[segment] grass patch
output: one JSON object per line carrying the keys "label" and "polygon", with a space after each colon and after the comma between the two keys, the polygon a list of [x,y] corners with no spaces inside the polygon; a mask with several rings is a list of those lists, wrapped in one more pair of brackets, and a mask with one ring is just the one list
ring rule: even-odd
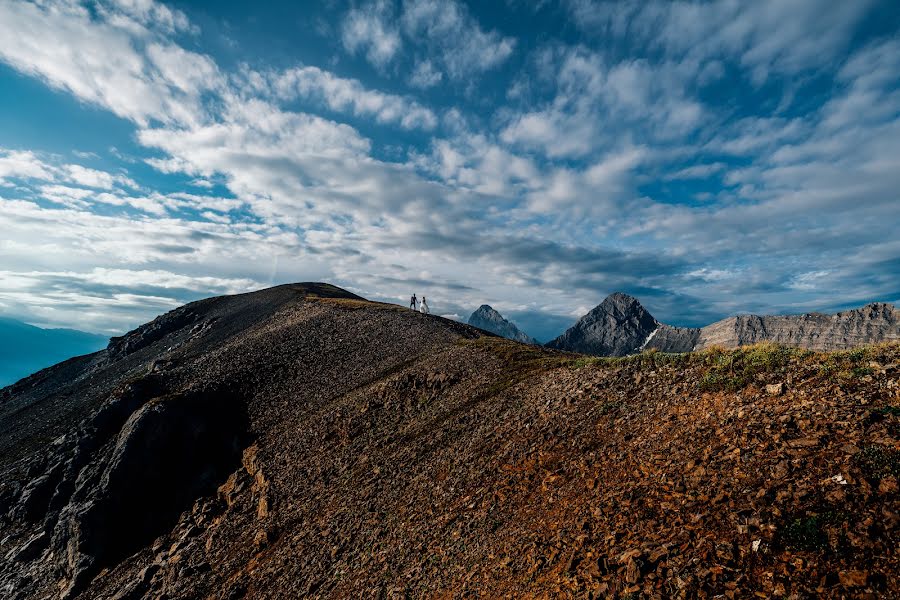
{"label": "grass patch", "polygon": [[884,416],[891,416],[900,417],[900,407],[896,406],[885,406],[883,407],[876,408],[869,411],[873,414]]}
{"label": "grass patch", "polygon": [[832,352],[826,355],[819,366],[819,374],[833,382],[840,383],[848,383],[875,374],[875,370],[865,363],[876,358],[880,355],[892,350],[892,344],[886,343],[877,345],[863,346],[849,350]]}
{"label": "grass patch", "polygon": [[856,378],[861,378],[870,375],[874,374],[874,370],[872,368],[865,366],[856,366],[851,369],[851,375]]}
{"label": "grass patch", "polygon": [[669,365],[687,366],[691,361],[691,353],[672,353],[660,352],[654,348],[637,354],[617,357],[583,356],[571,360],[569,366],[574,369],[579,369],[589,366],[601,366],[618,367],[629,366],[638,368],[657,367]]}
{"label": "grass patch", "polygon": [[576,359],[572,362],[570,366],[574,369],[581,369],[593,365],[597,365],[602,363],[602,359],[599,357],[593,357],[585,356]]}
{"label": "grass patch", "polygon": [[900,450],[888,447],[872,445],[865,448],[854,456],[854,460],[865,476],[870,479],[879,480],[889,476],[900,477]]}
{"label": "grass patch", "polygon": [[619,400],[611,400],[603,403],[600,408],[600,414],[603,415],[609,414],[616,411],[624,406],[624,402]]}
{"label": "grass patch", "polygon": [[732,350],[714,348],[694,354],[693,360],[708,367],[698,383],[700,391],[736,391],[742,389],[752,382],[758,374],[781,374],[794,359],[812,354],[807,351],[769,343],[763,343]]}
{"label": "grass patch", "polygon": [[838,521],[837,515],[831,512],[809,516],[794,519],[778,533],[778,543],[787,549],[814,552],[823,551],[830,548],[828,534],[822,529],[825,525],[834,523]]}

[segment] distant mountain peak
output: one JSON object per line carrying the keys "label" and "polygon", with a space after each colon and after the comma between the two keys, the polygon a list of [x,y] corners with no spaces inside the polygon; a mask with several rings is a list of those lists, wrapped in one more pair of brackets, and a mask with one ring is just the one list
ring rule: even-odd
{"label": "distant mountain peak", "polygon": [[618,314],[631,316],[632,315],[646,315],[651,319],[655,320],[643,306],[637,298],[622,292],[615,292],[607,296],[592,312]]}
{"label": "distant mountain peak", "polygon": [[685,352],[715,346],[735,347],[766,341],[819,350],[839,350],[866,344],[900,339],[900,314],[892,304],[875,301],[862,307],[833,314],[814,313],[774,316],[740,315],[724,319],[701,328],[675,327],[658,322],[633,296],[616,291],[582,317],[567,331],[546,345],[552,348],[603,356],[621,356],[651,349],[669,352]]}
{"label": "distant mountain peak", "polygon": [[576,322],[570,329],[546,345],[549,347],[599,355],[620,356],[632,353],[644,346],[660,325],[635,297],[621,292],[615,292],[606,297],[602,302]]}
{"label": "distant mountain peak", "polygon": [[501,314],[488,304],[483,304],[469,317],[468,324],[512,340],[532,344],[537,344],[536,340],[519,329],[516,325],[504,318]]}

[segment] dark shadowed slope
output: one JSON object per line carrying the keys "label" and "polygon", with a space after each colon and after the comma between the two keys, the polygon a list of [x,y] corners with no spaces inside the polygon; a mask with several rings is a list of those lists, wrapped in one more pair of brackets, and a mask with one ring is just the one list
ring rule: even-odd
{"label": "dark shadowed slope", "polygon": [[659,323],[634,297],[614,292],[562,335],[548,343],[547,347],[602,356],[622,356],[652,349],[668,352],[688,352],[717,346],[731,348],[763,342],[772,342],[794,347],[828,351],[847,349],[862,345],[900,340],[900,313],[889,303],[873,303],[859,309],[828,315],[817,313],[800,315],[768,316],[742,315],[726,319],[702,328],[681,328]]}
{"label": "dark shadowed slope", "polygon": [[520,330],[516,325],[506,319],[497,311],[488,305],[482,305],[468,318],[468,324],[512,340],[530,344],[537,344],[536,340]]}
{"label": "dark shadowed slope", "polygon": [[68,329],[43,329],[12,319],[0,317],[0,387],[8,385],[38,370],[72,357],[94,352],[104,347],[109,339],[105,336]]}
{"label": "dark shadowed slope", "polygon": [[366,301],[331,286],[308,283],[192,303],[112,342],[108,351],[62,363],[1,392],[0,413],[0,598],[194,598],[587,597],[814,596],[847,597],[900,592],[897,552],[900,349],[896,346],[825,356],[768,347],[674,356],[659,353],[619,360],[591,359],[512,342],[442,318]]}

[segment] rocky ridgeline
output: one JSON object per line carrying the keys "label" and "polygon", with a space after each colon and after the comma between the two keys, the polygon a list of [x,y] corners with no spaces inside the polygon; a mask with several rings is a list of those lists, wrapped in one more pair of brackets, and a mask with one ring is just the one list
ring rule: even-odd
{"label": "rocky ridgeline", "polygon": [[497,311],[488,305],[482,305],[468,318],[468,324],[511,340],[529,344],[537,344],[536,340],[520,330],[514,324],[507,320]]}
{"label": "rocky ridgeline", "polygon": [[562,335],[548,343],[547,347],[601,356],[622,356],[652,349],[664,352],[688,352],[717,346],[731,348],[763,342],[771,342],[789,346],[823,351],[844,350],[867,344],[900,341],[900,312],[888,303],[873,303],[862,308],[829,315],[818,313],[800,315],[768,316],[743,315],[729,318],[701,328],[681,328],[660,323],[632,296],[614,292]]}
{"label": "rocky ridgeline", "polygon": [[[56,365],[0,392],[0,598],[90,599],[508,597],[676,598],[817,597],[846,598],[898,597],[900,593],[900,344],[826,355],[800,352],[770,345],[684,354],[646,353],[624,358],[590,358],[509,341],[460,323],[358,298],[335,287],[307,283],[191,303],[113,342],[107,350]],[[660,327],[622,296],[593,316],[625,324],[633,338],[681,335]],[[606,348],[626,348],[633,342],[606,338]]]}
{"label": "rocky ridgeline", "polygon": [[817,313],[783,316],[767,316],[743,315],[726,319],[702,328],[696,348],[701,349],[715,345],[730,347],[752,344],[765,341],[822,351],[843,350],[863,345],[891,341],[900,341],[900,312],[893,305],[885,303],[872,303],[858,309],[841,312],[832,315]]}

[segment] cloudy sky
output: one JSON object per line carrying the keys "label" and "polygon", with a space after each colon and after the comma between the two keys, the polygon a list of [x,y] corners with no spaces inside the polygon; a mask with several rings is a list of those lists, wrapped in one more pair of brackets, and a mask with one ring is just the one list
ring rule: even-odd
{"label": "cloudy sky", "polygon": [[898,302],[900,292],[900,5],[890,0],[622,1],[593,0],[465,2],[454,0],[268,3],[130,0],[0,0],[0,314],[40,325],[118,333],[191,299],[294,281],[327,280],[374,299],[404,302],[412,292],[427,295],[434,313],[464,316],[486,301],[545,341],[616,289],[635,294],[660,320],[691,326],[740,312],[775,313],[838,310],[876,300]]}

